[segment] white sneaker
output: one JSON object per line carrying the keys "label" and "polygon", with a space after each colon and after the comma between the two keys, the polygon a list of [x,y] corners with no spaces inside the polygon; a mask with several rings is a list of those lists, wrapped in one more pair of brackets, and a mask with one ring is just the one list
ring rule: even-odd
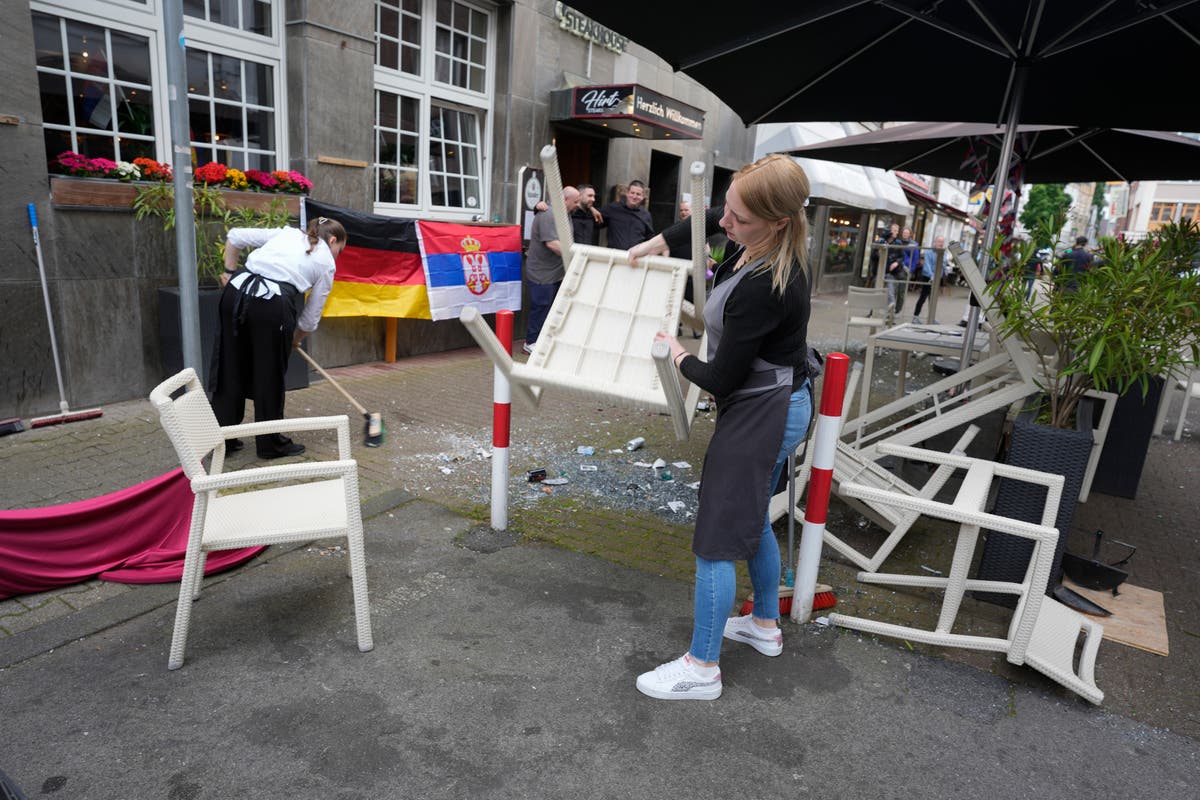
{"label": "white sneaker", "polygon": [[705,678],[699,675],[689,653],[685,653],[682,657],[662,665],[639,676],[636,683],[637,689],[644,694],[657,699],[713,700],[719,698],[722,692],[722,683],[719,668],[713,677]]}
{"label": "white sneaker", "polygon": [[754,623],[751,615],[732,617],[727,620],[724,630],[724,638],[748,644],[762,654],[773,657],[781,654],[783,649],[782,640],[782,634],[779,628],[766,629],[759,626]]}
{"label": "white sneaker", "polygon": [[522,350],[525,354],[530,355],[533,353],[533,347],[527,343],[522,343]]}

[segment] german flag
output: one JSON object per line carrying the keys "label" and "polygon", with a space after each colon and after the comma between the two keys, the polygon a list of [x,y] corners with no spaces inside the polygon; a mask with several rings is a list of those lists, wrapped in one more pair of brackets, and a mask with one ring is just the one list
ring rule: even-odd
{"label": "german flag", "polygon": [[347,230],[347,245],[338,258],[334,283],[323,312],[323,317],[375,316],[432,319],[416,220],[370,214],[329,205],[305,198],[306,220],[322,216],[338,220]]}

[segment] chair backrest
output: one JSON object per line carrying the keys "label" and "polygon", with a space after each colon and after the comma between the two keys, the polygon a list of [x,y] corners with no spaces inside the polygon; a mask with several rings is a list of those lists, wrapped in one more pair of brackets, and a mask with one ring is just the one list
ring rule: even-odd
{"label": "chair backrest", "polygon": [[[207,398],[193,369],[187,368],[164,381],[151,391],[150,400],[158,412],[162,426],[173,443],[185,474],[190,480],[207,474],[202,459],[216,447],[221,438],[220,428]],[[183,394],[175,396],[182,388]]]}
{"label": "chair backrest", "polygon": [[848,302],[848,307],[850,315],[857,315],[861,312],[886,309],[889,305],[888,300],[887,289],[856,287],[849,287]]}

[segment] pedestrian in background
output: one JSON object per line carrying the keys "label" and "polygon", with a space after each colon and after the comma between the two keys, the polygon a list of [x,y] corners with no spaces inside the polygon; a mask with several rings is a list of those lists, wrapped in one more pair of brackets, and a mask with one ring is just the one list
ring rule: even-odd
{"label": "pedestrian in background", "polygon": [[920,324],[920,316],[924,303],[929,299],[932,289],[932,283],[940,253],[944,253],[945,245],[945,237],[940,235],[934,238],[933,248],[926,248],[920,255],[920,264],[917,277],[921,282],[920,293],[914,309],[913,324]]}
{"label": "pedestrian in background", "polygon": [[[708,337],[707,362],[693,356],[673,337],[659,331],[655,339],[668,342],[671,358],[684,377],[717,397],[718,415],[704,462],[692,548],[696,558],[692,640],[686,654],[638,677],[636,685],[640,692],[658,699],[717,699],[723,690],[718,660],[723,637],[746,644],[767,656],[782,653],[782,634],[778,627],[781,568],[779,548],[768,518],[768,502],[786,461],[807,432],[812,408],[806,365],[810,291],[806,260],[808,227],[804,211],[810,185],[802,168],[792,159],[775,153],[742,168],[731,180],[724,207],[706,213],[706,229],[723,228],[730,242],[725,259],[715,269],[713,290],[703,311]],[[686,243],[691,225],[685,220],[629,251],[631,260]],[[734,560],[747,560],[755,604],[750,615],[730,618],[736,587]]]}
{"label": "pedestrian in background", "polygon": [[899,237],[891,241],[888,249],[885,282],[888,292],[889,303],[897,316],[901,311],[905,302],[907,282],[919,258],[919,249],[910,246],[915,244],[911,238],[911,229],[904,226]]}
{"label": "pedestrian in background", "polygon": [[1054,282],[1056,288],[1060,288],[1067,291],[1076,291],[1081,278],[1089,272],[1092,267],[1094,259],[1092,253],[1087,250],[1088,240],[1084,235],[1076,238],[1074,247],[1065,252],[1059,260]]}
{"label": "pedestrian in background", "polygon": [[[247,398],[254,401],[255,421],[283,419],[285,392],[284,380],[290,353],[317,327],[335,275],[335,260],[346,245],[347,235],[340,221],[318,216],[304,232],[296,228],[263,229],[235,227],[228,232],[224,258],[223,290],[219,302],[219,328],[210,383],[213,410],[220,426],[242,423]],[[271,459],[304,453],[305,447],[280,434],[255,436],[258,458]],[[244,445],[238,438],[226,441],[226,452],[237,452]],[[237,268],[242,249],[252,248],[243,267]]]}

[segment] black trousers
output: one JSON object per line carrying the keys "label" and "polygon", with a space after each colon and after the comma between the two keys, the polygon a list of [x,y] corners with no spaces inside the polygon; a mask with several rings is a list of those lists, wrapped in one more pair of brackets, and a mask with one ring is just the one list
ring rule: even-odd
{"label": "black trousers", "polygon": [[[255,421],[283,419],[284,414],[285,376],[302,295],[281,295],[271,298],[243,297],[244,318],[239,322],[234,319],[234,306],[238,296],[238,290],[228,284],[222,293],[219,304],[220,325],[210,385],[214,412],[220,425],[233,425],[243,422],[246,399],[254,401]],[[277,434],[256,437],[256,446],[260,454],[274,449],[288,440]]]}

